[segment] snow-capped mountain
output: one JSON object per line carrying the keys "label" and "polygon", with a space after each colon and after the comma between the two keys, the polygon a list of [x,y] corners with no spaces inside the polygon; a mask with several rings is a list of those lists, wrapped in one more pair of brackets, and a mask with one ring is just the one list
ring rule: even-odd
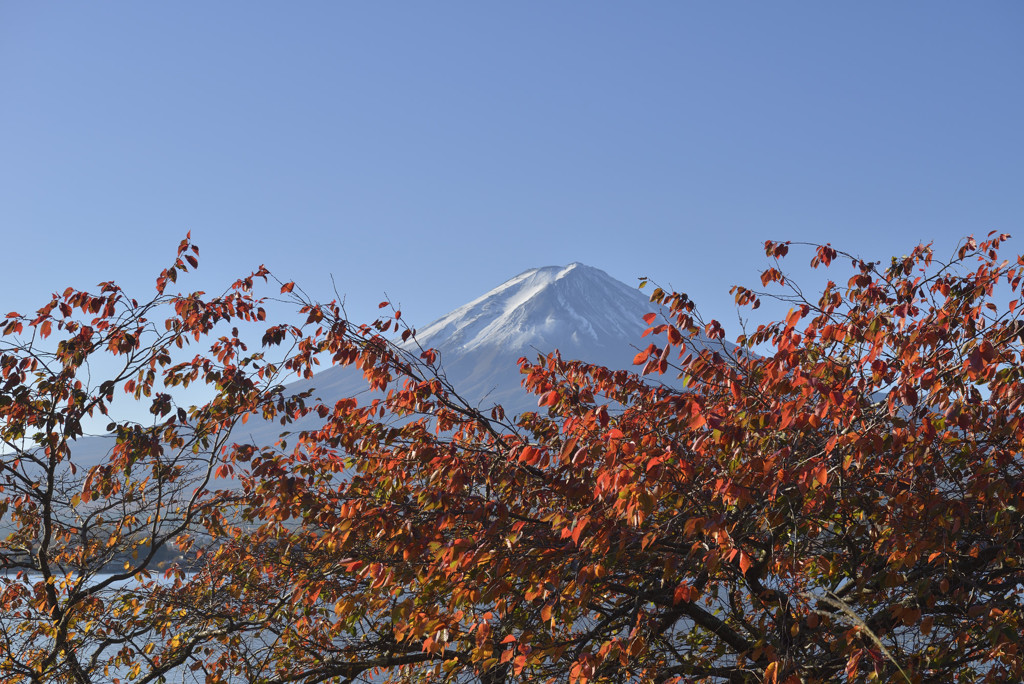
{"label": "snow-capped mountain", "polygon": [[[499,402],[509,414],[536,409],[536,399],[523,391],[517,361],[522,355],[532,359],[558,349],[565,359],[580,359],[618,369],[630,369],[637,350],[648,343],[640,337],[646,326],[642,316],[656,308],[639,289],[626,285],[598,269],[578,263],[529,269],[417,331],[415,339],[404,346],[437,349],[446,378],[464,398],[486,409]],[[361,375],[349,368],[331,368],[311,379],[288,387],[295,390],[315,387],[316,395],[325,400],[367,393]]]}
{"label": "snow-capped mountain", "polygon": [[614,368],[630,368],[645,325],[641,317],[655,308],[638,289],[621,283],[600,270],[577,262],[564,267],[554,266],[532,269],[509,280],[482,296],[455,310],[418,332],[417,340],[420,345],[438,349],[448,379],[467,398],[487,406],[499,402],[511,413],[536,407],[535,398],[527,397],[520,386],[521,379],[516,362],[520,356],[532,358],[558,349],[566,359],[580,359]]}

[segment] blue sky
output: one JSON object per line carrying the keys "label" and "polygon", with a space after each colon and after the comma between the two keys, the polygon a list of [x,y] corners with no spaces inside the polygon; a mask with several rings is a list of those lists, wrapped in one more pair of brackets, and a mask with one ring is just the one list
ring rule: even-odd
{"label": "blue sky", "polygon": [[[933,240],[947,253],[962,235],[998,230],[1022,235],[1024,191],[1024,2],[709,3],[695,2],[478,3],[224,2],[0,3],[0,216],[4,261],[0,274],[3,310],[36,308],[51,291],[113,278],[143,296],[188,229],[202,249],[202,269],[184,284],[210,291],[261,263],[327,298],[332,273],[355,318],[371,317],[385,290],[415,323],[424,324],[529,267],[583,261],[630,283],[643,274],[688,292],[711,314],[733,321],[728,286],[757,281],[765,238],[824,241],[874,259],[905,253],[917,242]],[[791,264],[799,274],[810,255]]]}

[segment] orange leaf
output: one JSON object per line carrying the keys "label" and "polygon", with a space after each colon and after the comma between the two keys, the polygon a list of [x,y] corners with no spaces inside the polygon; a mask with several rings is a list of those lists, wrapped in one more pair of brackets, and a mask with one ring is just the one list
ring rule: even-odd
{"label": "orange leaf", "polygon": [[559,396],[557,391],[553,390],[541,396],[538,402],[538,406],[554,406],[558,401]]}
{"label": "orange leaf", "polygon": [[572,532],[571,537],[574,543],[579,544],[579,540],[585,527],[590,521],[589,517],[585,516],[580,519],[574,528]]}
{"label": "orange leaf", "polygon": [[646,362],[651,354],[655,349],[655,346],[652,344],[647,347],[647,349],[636,354],[633,360],[633,365],[640,365],[646,363]]}
{"label": "orange leaf", "polygon": [[739,564],[742,574],[746,575],[748,571],[752,564],[751,561],[750,556],[740,550],[739,557]]}
{"label": "orange leaf", "polygon": [[519,457],[519,461],[528,465],[535,465],[540,459],[540,450],[531,446],[525,446],[521,452]]}
{"label": "orange leaf", "polygon": [[695,589],[684,582],[679,584],[674,591],[673,602],[675,604],[691,601],[697,593]]}

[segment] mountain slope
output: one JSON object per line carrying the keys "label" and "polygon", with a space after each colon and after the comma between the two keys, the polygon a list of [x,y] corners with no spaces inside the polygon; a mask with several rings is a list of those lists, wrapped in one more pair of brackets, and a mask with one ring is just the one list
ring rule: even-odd
{"label": "mountain slope", "polygon": [[529,270],[511,279],[479,298],[455,310],[418,332],[417,340],[421,346],[437,348],[448,378],[469,400],[485,404],[502,403],[511,414],[536,407],[520,386],[521,377],[516,362],[521,355],[532,358],[558,349],[564,358],[580,359],[616,368],[629,368],[645,325],[641,317],[653,308],[646,297],[637,289],[615,280],[599,269],[576,263],[563,267],[553,266]]}

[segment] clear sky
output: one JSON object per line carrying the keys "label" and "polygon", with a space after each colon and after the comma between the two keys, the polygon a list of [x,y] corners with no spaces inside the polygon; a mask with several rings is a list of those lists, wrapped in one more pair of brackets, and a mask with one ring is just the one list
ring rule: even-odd
{"label": "clear sky", "polygon": [[643,274],[688,292],[712,314],[730,318],[729,284],[757,282],[766,238],[824,241],[874,259],[905,253],[917,242],[934,240],[947,253],[964,234],[1002,230],[1019,235],[1011,249],[1024,250],[1024,2],[514,2],[220,2],[0,2],[0,311],[35,309],[51,291],[113,278],[143,295],[188,229],[202,249],[202,270],[185,284],[209,290],[262,263],[327,298],[332,273],[356,318],[371,315],[385,290],[421,325],[529,267],[583,261],[630,283]]}

